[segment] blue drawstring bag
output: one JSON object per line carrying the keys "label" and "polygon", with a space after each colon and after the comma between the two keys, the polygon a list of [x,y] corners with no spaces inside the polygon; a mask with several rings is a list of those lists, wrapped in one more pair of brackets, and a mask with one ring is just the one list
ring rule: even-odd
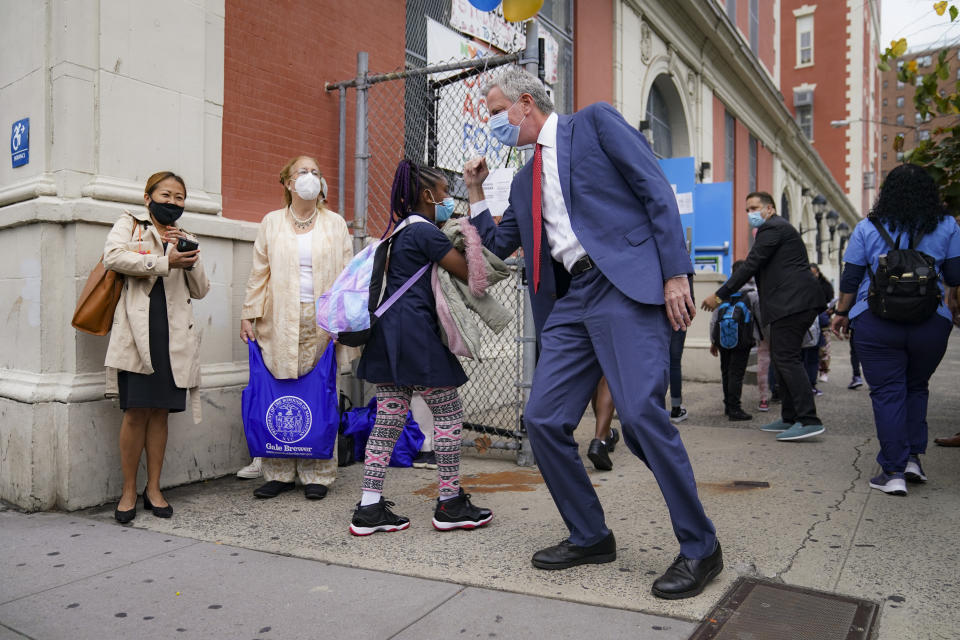
{"label": "blue drawstring bag", "polygon": [[[351,435],[354,439],[354,456],[357,461],[364,461],[366,444],[375,422],[377,410],[376,396],[364,407],[359,407],[345,412],[342,417],[343,424],[342,435]],[[412,413],[408,411],[405,425],[391,455],[389,466],[394,467],[410,467],[425,439],[418,424],[413,420]]]}
{"label": "blue drawstring bag", "polygon": [[259,346],[251,339],[248,343],[250,372],[248,386],[242,391],[242,414],[245,433],[251,457],[332,459],[340,420],[336,388],[336,362],[334,344],[330,343],[312,371],[297,379],[281,380],[275,379],[264,364]]}

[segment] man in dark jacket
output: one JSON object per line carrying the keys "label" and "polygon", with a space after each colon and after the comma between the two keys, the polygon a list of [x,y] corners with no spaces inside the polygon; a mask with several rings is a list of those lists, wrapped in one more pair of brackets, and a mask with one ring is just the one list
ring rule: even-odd
{"label": "man in dark jacket", "polygon": [[802,363],[801,346],[804,335],[819,313],[827,307],[815,276],[811,272],[807,251],[797,230],[777,214],[773,198],[766,192],[753,192],[746,198],[746,210],[751,227],[757,228],[755,242],[742,267],[710,297],[703,301],[703,308],[711,311],[754,276],[758,284],[761,315],[770,327],[770,349],[782,398],[781,419],[763,427],[763,431],[778,433],[777,440],[791,442],[824,433],[825,428],[817,415],[813,393]]}

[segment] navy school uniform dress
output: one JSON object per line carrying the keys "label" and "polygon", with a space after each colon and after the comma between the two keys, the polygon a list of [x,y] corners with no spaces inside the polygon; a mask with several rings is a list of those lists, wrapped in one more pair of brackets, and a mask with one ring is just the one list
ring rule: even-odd
{"label": "navy school uniform dress", "polygon": [[[447,387],[463,385],[468,379],[458,360],[442,342],[429,269],[383,315],[372,329],[370,338],[364,349],[358,368],[358,377],[375,384],[394,384],[402,386]],[[425,264],[439,261],[453,248],[451,242],[434,224],[428,221],[410,224],[395,236],[389,260],[385,300],[396,291]]]}

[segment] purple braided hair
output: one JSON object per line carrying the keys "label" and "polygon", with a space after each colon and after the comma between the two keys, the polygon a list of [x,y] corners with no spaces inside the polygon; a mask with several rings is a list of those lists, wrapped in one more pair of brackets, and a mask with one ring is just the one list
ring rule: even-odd
{"label": "purple braided hair", "polygon": [[398,164],[391,189],[390,204],[390,219],[386,229],[381,239],[385,238],[396,225],[410,214],[418,204],[421,190],[424,186],[424,179],[433,187],[441,180],[445,179],[442,173],[433,168],[422,166],[406,158]]}

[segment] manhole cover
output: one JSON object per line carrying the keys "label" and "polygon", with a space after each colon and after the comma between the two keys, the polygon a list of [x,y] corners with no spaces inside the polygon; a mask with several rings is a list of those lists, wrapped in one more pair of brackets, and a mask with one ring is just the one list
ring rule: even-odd
{"label": "manhole cover", "polygon": [[868,640],[877,618],[878,604],[869,601],[782,584],[766,582],[751,578],[740,578],[689,639],[696,640]]}

